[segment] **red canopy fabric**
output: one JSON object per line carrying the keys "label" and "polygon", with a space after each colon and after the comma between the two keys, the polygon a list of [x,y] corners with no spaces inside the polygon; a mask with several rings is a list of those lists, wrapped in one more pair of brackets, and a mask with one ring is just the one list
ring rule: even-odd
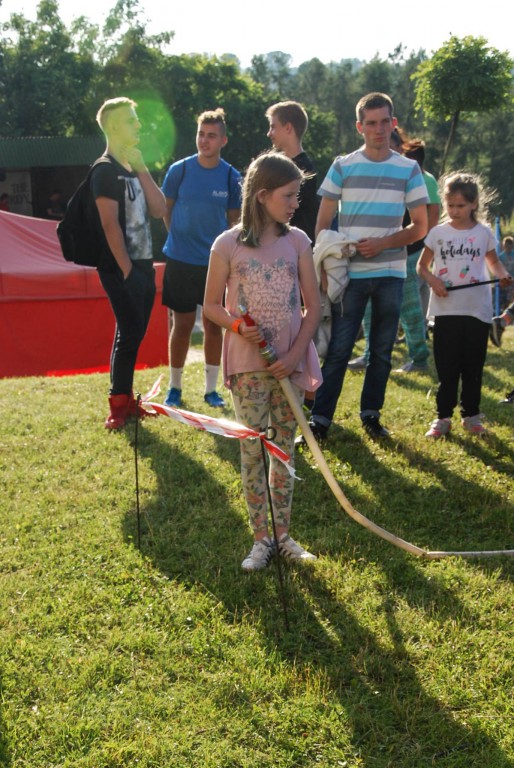
{"label": "red canopy fabric", "polygon": [[[114,317],[95,269],[71,264],[63,259],[56,233],[56,222],[19,215],[0,211],[0,377],[90,372],[108,370],[114,327]],[[139,352],[138,367],[151,367],[167,363],[167,309],[161,305],[163,264],[156,264],[157,282],[157,296],[147,334]]]}

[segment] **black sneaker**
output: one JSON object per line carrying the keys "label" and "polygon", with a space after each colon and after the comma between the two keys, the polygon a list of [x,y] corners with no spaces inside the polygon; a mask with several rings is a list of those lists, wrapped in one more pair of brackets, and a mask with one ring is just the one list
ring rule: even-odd
{"label": "black sneaker", "polygon": [[509,393],[508,393],[504,399],[500,401],[500,404],[509,405],[514,405],[514,389]]}
{"label": "black sneaker", "polygon": [[381,424],[378,416],[371,415],[362,418],[362,425],[367,434],[372,438],[384,438],[389,437],[389,431],[384,427]]}
{"label": "black sneaker", "polygon": [[[312,420],[311,419],[308,423],[314,437],[318,443],[322,443],[327,437],[328,427],[321,424]],[[295,447],[304,447],[308,445],[303,434],[300,434],[295,440]]]}
{"label": "black sneaker", "polygon": [[493,317],[489,332],[489,336],[492,343],[497,347],[501,347],[501,340],[504,329],[500,316],[495,316],[497,317]]}

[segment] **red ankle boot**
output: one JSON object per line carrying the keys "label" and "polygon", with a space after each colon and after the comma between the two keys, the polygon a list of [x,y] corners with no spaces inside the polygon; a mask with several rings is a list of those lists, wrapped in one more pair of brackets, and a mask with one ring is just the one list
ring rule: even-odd
{"label": "red ankle boot", "polygon": [[151,411],[146,410],[143,406],[141,400],[138,405],[138,403],[134,396],[132,392],[129,399],[127,415],[136,417],[142,419],[146,417],[157,417],[158,413]]}
{"label": "red ankle boot", "polygon": [[104,424],[105,428],[110,429],[119,429],[124,426],[128,415],[128,411],[130,403],[130,396],[125,394],[118,395],[113,395],[109,396],[110,413]]}

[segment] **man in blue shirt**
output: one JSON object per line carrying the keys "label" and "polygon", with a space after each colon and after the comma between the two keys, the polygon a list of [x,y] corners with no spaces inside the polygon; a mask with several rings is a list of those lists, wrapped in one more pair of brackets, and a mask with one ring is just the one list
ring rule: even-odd
{"label": "man in blue shirt", "polygon": [[[227,137],[224,111],[219,108],[199,114],[196,141],[198,153],[175,163],[168,169],[162,189],[166,199],[167,215],[164,220],[169,233],[163,250],[167,258],[163,287],[162,303],[170,308],[171,331],[169,341],[170,382],[165,405],[179,407],[182,403],[182,374],[196,318],[197,305],[202,305],[211,247],[217,235],[238,222],[241,206],[240,173],[221,158],[221,150],[227,143]],[[222,407],[226,404],[216,390],[219,373],[222,345],[222,332],[220,327],[208,320],[202,312],[204,335],[205,379],[205,403],[215,407]]]}

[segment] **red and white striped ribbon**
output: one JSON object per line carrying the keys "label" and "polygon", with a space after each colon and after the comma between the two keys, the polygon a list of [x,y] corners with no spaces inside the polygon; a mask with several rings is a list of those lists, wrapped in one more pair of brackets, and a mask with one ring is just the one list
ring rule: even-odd
{"label": "red and white striped ribbon", "polygon": [[146,408],[151,409],[155,412],[173,419],[179,422],[199,429],[230,438],[245,439],[260,439],[269,453],[279,459],[286,467],[290,475],[296,479],[301,479],[295,473],[294,467],[290,463],[290,456],[272,441],[268,439],[264,434],[224,418],[215,418],[154,402],[150,399],[160,392],[160,384],[162,376],[161,375],[148,392],[142,398]]}

